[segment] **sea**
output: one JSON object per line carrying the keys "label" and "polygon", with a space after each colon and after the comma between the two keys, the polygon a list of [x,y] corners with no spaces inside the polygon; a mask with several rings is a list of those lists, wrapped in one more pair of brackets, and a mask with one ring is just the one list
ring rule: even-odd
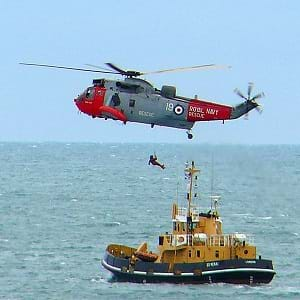
{"label": "sea", "polygon": [[[0,142],[0,299],[198,299],[300,299],[300,145],[227,145],[193,144],[69,143],[20,143]],[[101,266],[101,260],[108,244],[114,243],[135,246],[146,240],[150,249],[155,252],[159,234],[172,230],[171,209],[173,201],[186,206],[186,183],[184,177],[184,169],[187,161],[194,161],[196,166],[201,169],[198,182],[198,198],[196,204],[205,210],[210,208],[210,195],[221,195],[218,208],[223,221],[223,233],[241,232],[254,235],[258,255],[273,261],[276,274],[271,284],[253,285],[211,284],[196,285],[185,284],[151,284],[119,283],[114,281],[110,272]],[[150,154],[156,154],[159,160],[166,165],[165,170],[147,164]]]}

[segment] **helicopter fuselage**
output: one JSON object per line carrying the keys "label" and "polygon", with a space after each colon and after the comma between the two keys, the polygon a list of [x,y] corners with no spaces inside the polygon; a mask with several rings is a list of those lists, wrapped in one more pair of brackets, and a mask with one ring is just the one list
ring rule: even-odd
{"label": "helicopter fuselage", "polygon": [[160,90],[153,87],[149,82],[137,77],[142,75],[164,73],[168,72],[218,68],[223,66],[213,64],[201,65],[189,67],[184,67],[160,70],[149,72],[144,72],[125,70],[111,63],[105,63],[110,69],[104,69],[100,67],[91,65],[93,69],[44,64],[28,63],[19,63],[23,65],[80,71],[97,73],[114,74],[125,76],[125,80],[97,79],[93,80],[93,86],[89,87],[80,95],[74,100],[76,105],[80,111],[94,118],[99,118],[119,120],[126,124],[126,122],[132,122],[150,124],[152,127],[156,125],[184,129],[188,130],[188,138],[192,139],[191,129],[196,121],[205,121],[222,120],[235,119],[246,114],[251,110],[255,108],[261,112],[257,99],[264,97],[264,92],[251,97],[251,92],[253,87],[253,83],[249,83],[247,97],[242,94],[238,89],[235,89],[235,93],[246,101],[235,106],[231,106],[196,98],[189,98],[176,95],[176,87],[164,85]]}
{"label": "helicopter fuselage", "polygon": [[236,118],[253,108],[250,104],[245,107],[234,107],[198,99],[188,98],[176,95],[176,88],[172,86],[162,86],[161,90],[156,89],[147,81],[137,78],[125,78],[125,80],[121,80],[95,79],[92,86],[88,88],[74,100],[80,111],[94,117],[119,120],[125,123],[128,121],[133,122],[149,124],[153,127],[155,125],[185,129],[190,130],[196,121],[228,120]]}

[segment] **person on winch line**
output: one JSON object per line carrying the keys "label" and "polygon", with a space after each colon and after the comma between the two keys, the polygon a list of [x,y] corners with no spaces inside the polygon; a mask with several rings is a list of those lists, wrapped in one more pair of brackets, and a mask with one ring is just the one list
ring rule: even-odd
{"label": "person on winch line", "polygon": [[148,164],[149,165],[151,164],[155,166],[159,166],[160,168],[165,169],[165,168],[164,164],[159,163],[157,160],[157,156],[154,154],[155,155],[150,155],[149,161]]}

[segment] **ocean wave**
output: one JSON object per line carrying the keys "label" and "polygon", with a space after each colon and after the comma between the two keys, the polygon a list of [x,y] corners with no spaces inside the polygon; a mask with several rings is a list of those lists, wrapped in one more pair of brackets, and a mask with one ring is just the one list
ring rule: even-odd
{"label": "ocean wave", "polygon": [[105,227],[112,227],[119,226],[122,224],[119,222],[116,221],[112,222],[107,222],[103,224]]}

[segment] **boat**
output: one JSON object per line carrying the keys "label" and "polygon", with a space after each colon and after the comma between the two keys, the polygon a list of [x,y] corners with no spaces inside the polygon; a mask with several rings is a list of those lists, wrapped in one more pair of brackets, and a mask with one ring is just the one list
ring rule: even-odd
{"label": "boat", "polygon": [[156,253],[149,251],[147,242],[143,241],[137,248],[120,244],[111,244],[107,246],[103,259],[101,260],[102,266],[113,274],[113,280],[120,281],[142,283],[184,283],[193,284],[212,283],[251,284],[263,284],[270,283],[276,273],[274,270],[272,261],[268,259],[263,259],[261,255],[257,255],[257,251],[252,234],[238,233],[224,234],[222,221],[218,210],[219,196],[211,196],[210,209],[203,212],[194,202],[197,197],[198,179],[200,170],[196,168],[194,162],[185,166],[185,177],[187,181],[186,207],[179,207],[178,200],[172,205],[172,232],[161,234],[158,238],[158,245]]}

